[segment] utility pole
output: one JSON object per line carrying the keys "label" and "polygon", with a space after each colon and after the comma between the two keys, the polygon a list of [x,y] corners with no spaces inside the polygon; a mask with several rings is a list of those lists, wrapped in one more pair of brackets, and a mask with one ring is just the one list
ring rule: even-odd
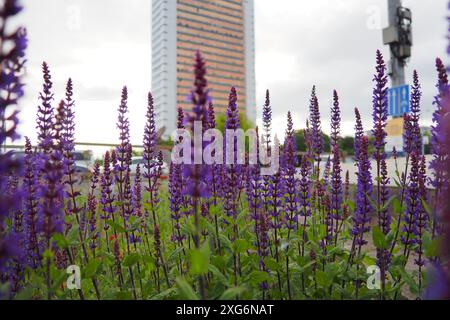
{"label": "utility pole", "polygon": [[412,21],[412,17],[411,10],[402,6],[402,0],[388,0],[389,26],[383,30],[383,38],[384,44],[390,46],[391,58],[389,66],[389,74],[391,78],[392,87],[397,87],[405,84],[405,68],[407,59],[411,57],[412,37],[412,29],[411,25]]}

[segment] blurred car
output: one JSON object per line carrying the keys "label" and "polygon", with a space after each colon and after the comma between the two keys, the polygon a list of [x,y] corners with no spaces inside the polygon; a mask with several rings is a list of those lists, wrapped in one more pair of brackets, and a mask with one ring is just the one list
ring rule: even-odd
{"label": "blurred car", "polygon": [[[137,166],[139,163],[141,172],[141,174],[144,169],[144,159],[141,157],[133,157],[131,161],[130,170],[132,175],[135,175]],[[162,169],[162,173],[161,178],[164,179],[168,177],[169,171],[167,164],[164,162],[163,161]]]}

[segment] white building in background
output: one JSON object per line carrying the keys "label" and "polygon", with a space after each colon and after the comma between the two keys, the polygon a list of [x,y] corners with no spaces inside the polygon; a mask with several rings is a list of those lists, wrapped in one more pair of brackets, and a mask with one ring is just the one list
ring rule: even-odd
{"label": "white building in background", "polygon": [[206,60],[208,71],[207,78],[216,113],[222,113],[226,111],[230,88],[235,85],[238,95],[238,105],[241,113],[245,113],[252,122],[256,123],[255,74],[254,6],[254,0],[153,0],[152,9],[152,90],[155,102],[156,119],[158,128],[165,127],[165,137],[169,136],[176,129],[177,107],[187,109],[191,107],[186,98],[192,89],[193,79],[192,69],[195,51],[199,49]]}

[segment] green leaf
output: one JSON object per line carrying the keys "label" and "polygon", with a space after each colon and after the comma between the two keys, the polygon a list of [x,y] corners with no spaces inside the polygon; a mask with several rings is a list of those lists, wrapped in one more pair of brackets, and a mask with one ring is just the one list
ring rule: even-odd
{"label": "green leaf", "polygon": [[191,262],[191,267],[190,272],[195,275],[203,275],[207,273],[208,271],[209,266],[210,262],[210,251],[209,244],[205,243],[202,248],[198,249],[195,249],[191,250],[190,260]]}
{"label": "green leaf", "polygon": [[349,201],[348,199],[347,204],[350,210],[350,212],[354,212],[355,211],[355,207],[356,207],[354,202],[350,200]]}
{"label": "green leaf", "polygon": [[53,252],[49,249],[46,249],[43,254],[43,258],[45,259],[49,259],[52,260],[54,256]]}
{"label": "green leaf", "polygon": [[74,225],[67,234],[66,239],[70,244],[73,244],[79,241],[79,227],[76,225]]}
{"label": "green leaf", "polygon": [[250,273],[249,278],[250,282],[254,285],[257,285],[264,282],[269,281],[270,281],[270,276],[267,272],[263,271],[254,271]]}
{"label": "green leaf", "polygon": [[172,295],[177,290],[174,288],[170,288],[166,290],[152,297],[151,296],[151,300],[156,300],[160,301],[163,300],[168,297]]}
{"label": "green leaf", "polygon": [[240,296],[245,290],[245,288],[241,287],[233,287],[228,289],[220,296],[219,300],[233,300]]}
{"label": "green leaf", "polygon": [[211,272],[217,279],[220,283],[224,285],[228,284],[228,280],[219,269],[215,266],[211,264],[210,266],[209,264],[209,272]]}
{"label": "green leaf", "polygon": [[250,248],[250,246],[247,240],[243,239],[238,239],[234,241],[233,248],[235,253],[242,253],[246,251],[246,250]]}
{"label": "green leaf", "polygon": [[128,255],[124,258],[124,259],[122,264],[126,267],[131,267],[137,263],[140,259],[141,258],[139,254],[137,253],[132,253]]}
{"label": "green leaf", "polygon": [[60,233],[55,233],[52,238],[53,238],[53,242],[54,240],[56,244],[60,249],[66,249],[69,245],[69,243],[67,239]]}
{"label": "green leaf", "polygon": [[264,263],[267,268],[272,271],[280,271],[281,269],[279,265],[275,259],[270,257],[266,257],[264,260]]}
{"label": "green leaf", "polygon": [[180,296],[185,299],[190,300],[199,300],[198,296],[197,295],[189,284],[183,279],[178,277],[176,280],[177,288],[178,286]]}
{"label": "green leaf", "polygon": [[327,288],[332,284],[332,280],[327,273],[322,271],[323,270],[317,270],[316,275],[316,280],[318,285],[322,287]]}
{"label": "green leaf", "polygon": [[410,274],[403,269],[401,269],[402,278],[403,278],[406,284],[408,284],[410,291],[414,294],[418,294],[419,291],[418,286]]}
{"label": "green leaf", "polygon": [[394,212],[395,213],[398,215],[399,215],[403,214],[404,210],[404,209],[399,200],[397,199],[399,198],[397,198],[393,200],[393,204]]}
{"label": "green leaf", "polygon": [[118,232],[121,233],[125,233],[126,231],[126,229],[122,226],[115,222],[111,220],[106,220],[106,223]]}
{"label": "green leaf", "polygon": [[388,247],[388,245],[385,236],[381,230],[379,226],[374,226],[372,229],[372,236],[375,247],[379,249],[387,249]]}
{"label": "green leaf", "polygon": [[426,201],[424,201],[423,199],[421,200],[423,207],[427,213],[430,217],[433,216],[433,211]]}
{"label": "green leaf", "polygon": [[426,246],[424,251],[427,258],[431,258],[439,256],[440,252],[440,238],[436,238],[432,240],[426,245]]}
{"label": "green leaf", "polygon": [[94,276],[95,276],[98,271],[99,267],[101,264],[101,260],[93,259],[89,261],[89,262],[84,269],[84,277],[87,278],[91,278]]}

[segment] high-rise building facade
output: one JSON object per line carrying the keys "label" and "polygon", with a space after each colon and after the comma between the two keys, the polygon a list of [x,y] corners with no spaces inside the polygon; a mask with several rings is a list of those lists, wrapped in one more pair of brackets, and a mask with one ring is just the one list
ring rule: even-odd
{"label": "high-rise building facade", "polygon": [[238,104],[240,111],[245,113],[249,119],[255,122],[256,118],[255,85],[254,5],[253,0],[153,0],[152,17],[152,89],[155,101],[156,120],[159,127],[165,126],[165,136],[169,136],[176,127],[177,107],[190,108],[191,106],[186,99],[189,94],[193,84],[193,63],[196,50],[200,50],[207,62],[207,78],[211,96],[217,113],[225,112],[228,102],[228,95],[232,86],[236,87],[238,94]]}

